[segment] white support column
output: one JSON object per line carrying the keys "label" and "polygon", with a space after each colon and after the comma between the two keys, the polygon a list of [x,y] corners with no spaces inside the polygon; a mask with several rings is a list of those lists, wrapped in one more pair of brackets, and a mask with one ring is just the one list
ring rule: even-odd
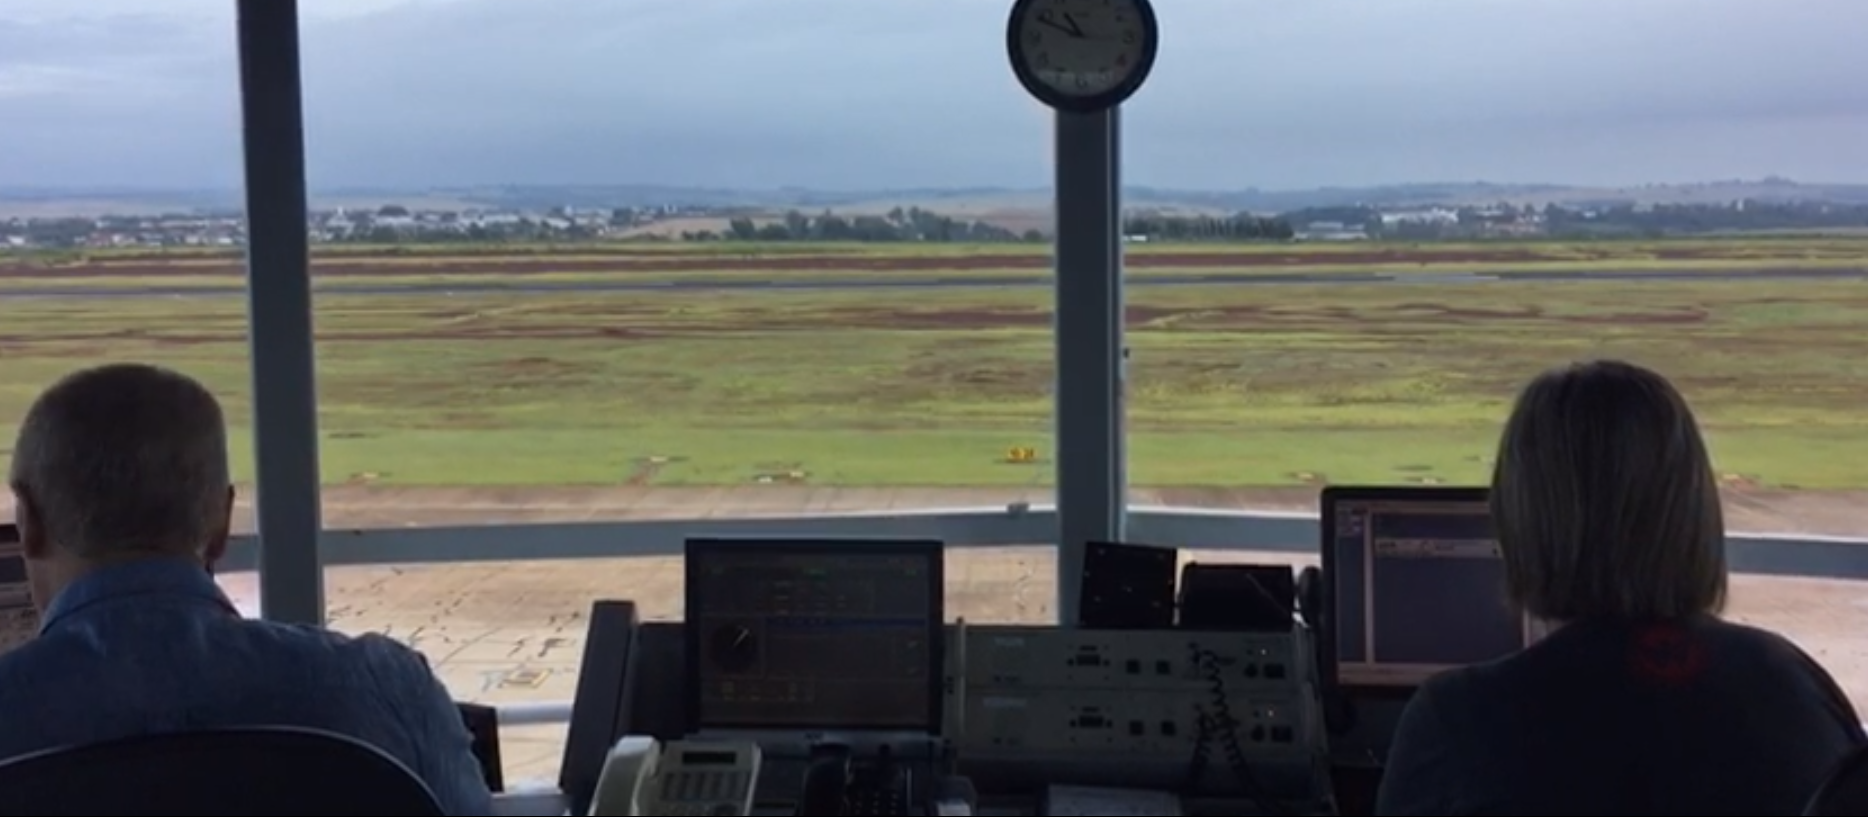
{"label": "white support column", "polygon": [[308,210],[303,132],[297,0],[238,0],[237,15],[244,145],[248,259],[249,321],[253,393],[261,611],[268,620],[322,625],[325,613],[319,543],[321,529],[319,445],[307,225]]}
{"label": "white support column", "polygon": [[1056,309],[1056,453],[1058,513],[1058,607],[1061,625],[1076,623],[1085,546],[1088,541],[1118,541],[1123,538],[1126,500],[1123,406],[1123,306],[1118,135],[1120,114],[1114,110],[1093,114],[1056,114],[1056,237],[1055,241]]}

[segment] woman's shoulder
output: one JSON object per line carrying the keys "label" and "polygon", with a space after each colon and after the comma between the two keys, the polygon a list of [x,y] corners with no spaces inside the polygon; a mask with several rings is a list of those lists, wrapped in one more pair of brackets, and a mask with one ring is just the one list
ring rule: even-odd
{"label": "woman's shoulder", "polygon": [[1706,645],[1710,664],[1720,664],[1729,667],[1750,667],[1752,672],[1744,674],[1766,675],[1777,680],[1808,685],[1821,695],[1847,710],[1852,723],[1854,717],[1853,706],[1827,669],[1812,656],[1788,638],[1775,632],[1739,623],[1716,620],[1701,626],[1708,635]]}
{"label": "woman's shoulder", "polygon": [[1474,672],[1456,683],[1470,684],[1490,676],[1497,683],[1560,683],[1564,685],[1631,679],[1673,688],[1717,679],[1761,682],[1796,679],[1813,680],[1823,686],[1834,684],[1819,664],[1791,640],[1768,630],[1707,615],[1675,620],[1644,622],[1610,621],[1577,623],[1563,627],[1544,640],[1515,655],[1473,668]]}
{"label": "woman's shoulder", "polygon": [[1835,684],[1826,671],[1794,642],[1769,630],[1710,617],[1644,624],[1620,622],[1584,623],[1563,627],[1542,641],[1512,655],[1440,673],[1424,683],[1416,695],[1430,704],[1451,704],[1467,709],[1483,709],[1487,700],[1505,704],[1542,691],[1565,694],[1593,686],[1617,687],[1629,678],[1670,686],[1694,683],[1711,678],[1813,682],[1825,691]]}
{"label": "woman's shoulder", "polygon": [[1775,654],[1787,657],[1805,657],[1804,651],[1788,638],[1773,631],[1741,623],[1708,616],[1696,620],[1696,629],[1718,642],[1754,650],[1766,654]]}
{"label": "woman's shoulder", "polygon": [[1517,674],[1510,665],[1511,657],[1447,670],[1426,679],[1415,693],[1414,700],[1420,707],[1434,711],[1441,719],[1466,720],[1476,713],[1482,721],[1489,703],[1507,703],[1518,695],[1518,684],[1511,679]]}
{"label": "woman's shoulder", "polygon": [[1799,674],[1814,672],[1827,678],[1826,673],[1810,655],[1787,637],[1772,631],[1738,622],[1728,621],[1708,616],[1696,619],[1682,628],[1685,646],[1705,654],[1708,663],[1738,663],[1760,668],[1775,667],[1787,672]]}

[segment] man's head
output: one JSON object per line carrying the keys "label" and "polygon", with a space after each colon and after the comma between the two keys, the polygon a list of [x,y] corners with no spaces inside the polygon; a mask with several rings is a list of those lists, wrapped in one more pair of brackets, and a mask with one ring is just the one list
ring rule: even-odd
{"label": "man's head", "polygon": [[179,373],[146,365],[117,364],[76,372],[53,385],[31,407],[19,430],[9,478],[36,599],[42,606],[71,580],[97,565],[139,558],[189,558],[209,567],[222,556],[227,542],[233,498],[223,415],[218,402],[201,384]]}

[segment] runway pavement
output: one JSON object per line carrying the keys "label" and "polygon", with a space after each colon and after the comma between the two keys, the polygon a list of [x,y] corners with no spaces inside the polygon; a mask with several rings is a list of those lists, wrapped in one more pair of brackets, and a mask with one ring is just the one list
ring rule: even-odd
{"label": "runway pavement", "polygon": [[[333,283],[316,286],[317,293],[329,295],[379,295],[434,294],[443,295],[605,293],[699,291],[827,291],[1050,287],[1054,279],[1050,274],[899,277],[888,273],[871,273],[860,277],[810,277],[802,280],[699,277],[692,280],[608,280],[527,282],[519,278],[491,276],[489,281],[417,282],[387,284]],[[1125,283],[1130,287],[1394,284],[1459,284],[1603,281],[1660,282],[1709,282],[1759,280],[1868,281],[1868,268],[1790,269],[1690,270],[1510,270],[1448,273],[1395,271],[1253,273],[1224,272],[1130,276]],[[6,289],[0,277],[0,299],[61,298],[234,297],[246,294],[246,286],[116,288],[92,287]]]}

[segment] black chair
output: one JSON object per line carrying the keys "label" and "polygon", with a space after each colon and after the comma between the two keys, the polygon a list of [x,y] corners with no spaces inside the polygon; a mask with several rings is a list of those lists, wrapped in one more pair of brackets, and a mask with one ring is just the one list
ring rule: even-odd
{"label": "black chair", "polygon": [[311,729],[271,727],[162,734],[36,753],[0,763],[0,815],[7,817],[103,817],[115,815],[158,817],[347,817],[442,817],[444,813],[429,788],[400,762],[374,747],[344,736]]}
{"label": "black chair", "polygon": [[1855,751],[1835,767],[1801,814],[1815,817],[1826,817],[1848,815],[1868,815],[1868,747]]}

